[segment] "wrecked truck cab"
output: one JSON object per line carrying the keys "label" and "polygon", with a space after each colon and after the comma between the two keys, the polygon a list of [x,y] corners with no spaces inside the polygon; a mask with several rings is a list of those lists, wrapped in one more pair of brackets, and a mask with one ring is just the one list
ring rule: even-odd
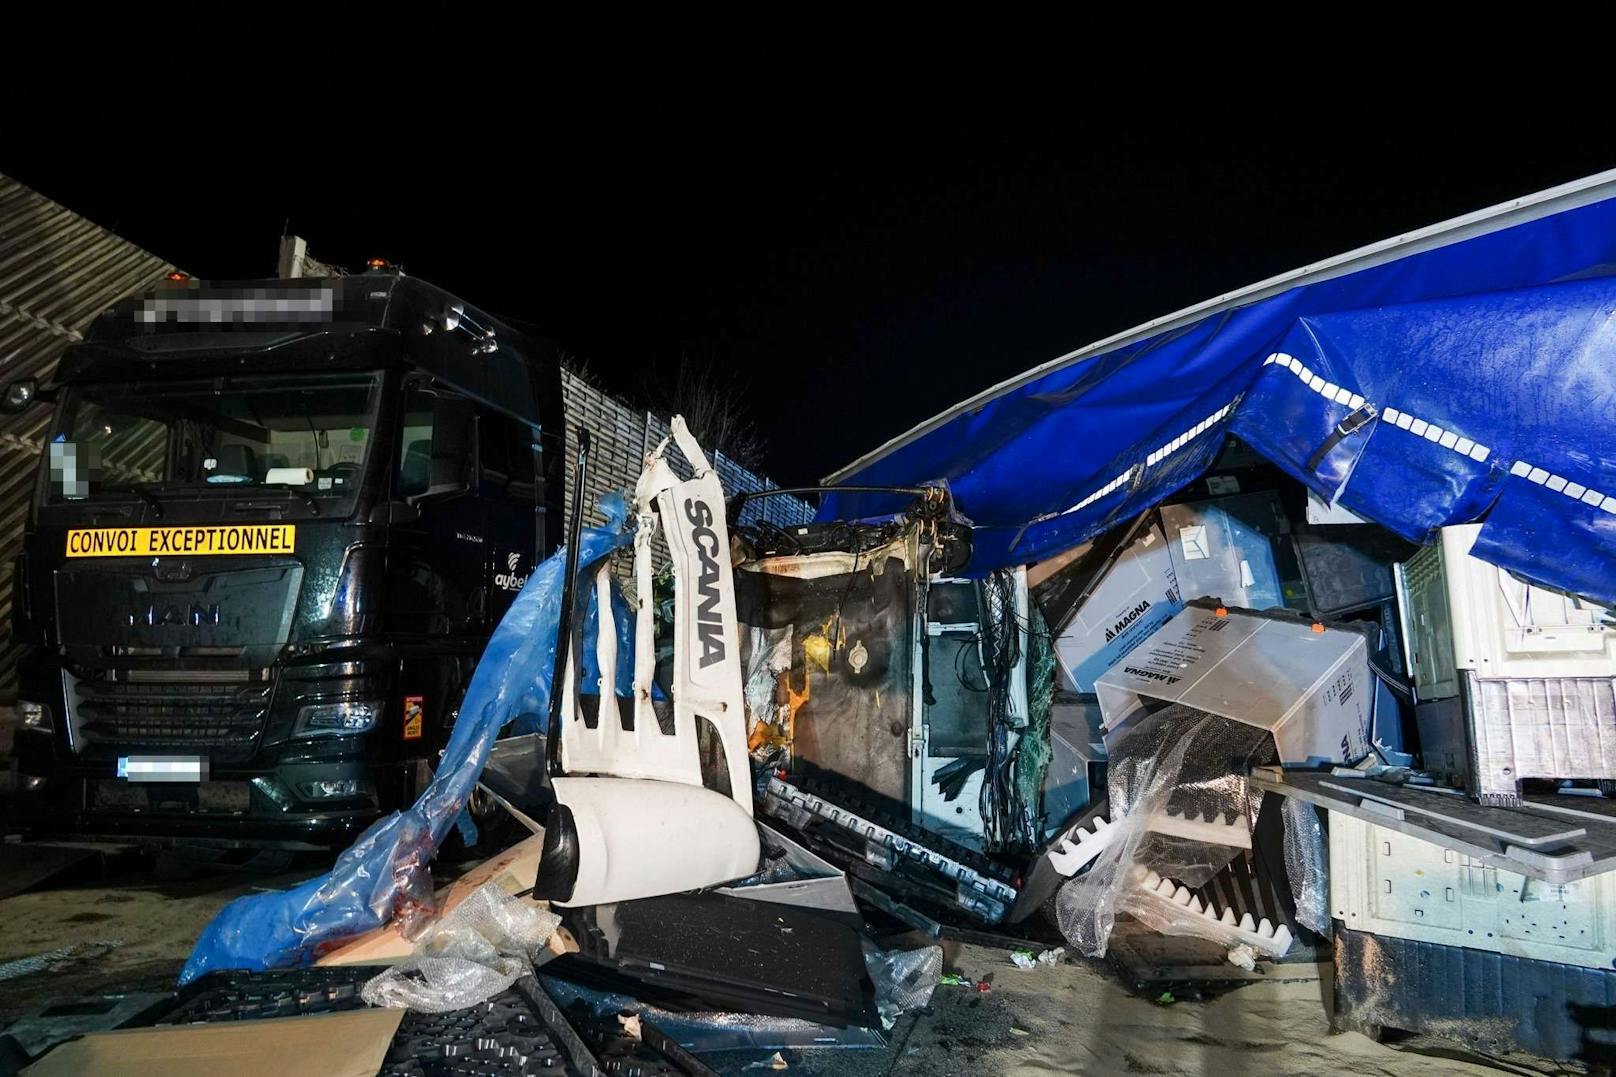
{"label": "wrecked truck cab", "polygon": [[145,839],[323,847],[342,844],[380,814],[409,801],[440,748],[487,636],[560,530],[559,485],[549,482],[541,437],[561,429],[559,367],[547,348],[430,284],[389,271],[342,278],[211,284],[179,279],[113,307],[64,353],[53,382],[38,395],[54,401],[17,577],[16,639],[28,649],[18,668],[24,720],[16,738],[21,815],[38,830]]}
{"label": "wrecked truck cab", "polygon": [[[552,701],[549,765],[554,801],[544,817],[545,840],[533,893],[560,906],[581,906],[655,896],[731,881],[757,871],[761,843],[752,816],[752,790],[734,594],[721,486],[716,471],[679,416],[675,416],[670,437],[649,454],[634,494],[635,607],[632,698],[625,703],[616,697],[617,659],[610,567],[603,564],[591,577],[600,624],[596,633],[599,682],[593,715],[584,711],[573,640],[562,639],[563,681]],[[666,540],[676,589],[670,698],[658,701],[652,545],[659,534]],[[666,459],[670,448],[678,451],[694,474],[680,481]],[[708,735],[719,764],[704,776],[701,739]]]}

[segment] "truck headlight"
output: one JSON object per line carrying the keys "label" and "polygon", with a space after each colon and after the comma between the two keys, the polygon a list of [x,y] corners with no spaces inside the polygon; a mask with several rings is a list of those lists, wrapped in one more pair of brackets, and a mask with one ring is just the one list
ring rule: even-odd
{"label": "truck headlight", "polygon": [[359,796],[363,790],[362,779],[352,778],[324,779],[300,783],[298,787],[300,793],[307,799],[327,799],[338,798],[349,799]]}
{"label": "truck headlight", "polygon": [[49,709],[42,704],[34,701],[22,700],[18,702],[18,711],[21,724],[24,728],[47,731],[52,730],[52,723]]}
{"label": "truck headlight", "polygon": [[382,703],[372,700],[361,700],[306,705],[300,708],[293,735],[344,735],[364,732],[373,728],[382,709]]}

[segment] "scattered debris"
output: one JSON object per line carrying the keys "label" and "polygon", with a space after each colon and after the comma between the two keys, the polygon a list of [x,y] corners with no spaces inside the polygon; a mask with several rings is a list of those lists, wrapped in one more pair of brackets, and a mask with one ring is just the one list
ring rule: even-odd
{"label": "scattered debris", "polygon": [[883,1027],[890,1030],[901,1014],[925,1008],[942,976],[943,951],[939,945],[913,950],[877,951],[872,944],[865,943],[865,966],[875,986],[876,1004]]}
{"label": "scattered debris", "polygon": [[1065,955],[1065,947],[1057,947],[1044,950],[1036,954],[1030,950],[1016,950],[1011,953],[1011,961],[1017,968],[1028,970],[1040,967],[1050,967],[1059,963]]}
{"label": "scattered debris", "polygon": [[46,971],[54,971],[72,964],[95,959],[124,944],[120,938],[79,943],[0,963],[0,982]]}
{"label": "scattered debris", "polygon": [[491,882],[480,887],[445,916],[431,924],[416,940],[415,954],[368,981],[361,995],[370,1005],[438,1013],[467,1008],[509,989],[520,977],[531,973],[533,956],[542,950],[561,919],[540,905],[508,896]]}
{"label": "scattered debris", "polygon": [[769,1059],[752,1062],[745,1069],[764,1069],[780,1071],[790,1068],[780,1052],[776,1051]]}
{"label": "scattered debris", "polygon": [[[1603,937],[1616,845],[1616,767],[1598,746],[1613,737],[1616,619],[1586,595],[1560,594],[1480,559],[1545,569],[1512,534],[1526,482],[1595,508],[1610,482],[1565,464],[1566,478],[1402,413],[1348,388],[1357,371],[1344,356],[1271,354],[1195,407],[1221,408],[1148,448],[1107,486],[1037,496],[1064,505],[1013,536],[972,528],[947,486],[845,488],[827,495],[819,522],[786,528],[740,513],[749,493],[726,505],[719,470],[678,416],[646,460],[632,508],[615,503],[603,528],[580,532],[587,434],[582,431],[569,552],[537,566],[481,662],[437,774],[417,805],[378,824],[320,881],[235,902],[207,929],[183,975],[296,964],[389,925],[414,951],[357,989],[296,992],[275,1007],[377,1005],[443,1016],[442,1057],[580,1066],[579,1037],[544,990],[515,1005],[538,960],[612,1071],[705,1070],[665,1029],[730,1024],[724,1046],[760,1046],[747,1021],[779,1049],[747,1069],[787,1069],[781,1049],[878,1041],[904,1014],[926,1009],[939,985],[992,993],[992,977],[943,971],[942,940],[995,930],[991,945],[1023,972],[1062,965],[1068,951],[1106,957],[1114,932],[1161,972],[1129,983],[1162,1007],[1285,965],[1313,968],[1329,956],[1333,912],[1390,894],[1340,939],[1357,964],[1336,970],[1337,983],[1389,985],[1385,1013],[1412,1025],[1485,1017],[1398,987],[1397,963],[1478,951],[1610,976],[1608,956],[1569,954],[1571,934]],[[427,870],[516,708],[547,710],[548,720],[496,755],[485,785],[534,835],[519,897],[502,873],[436,920]],[[1369,536],[1377,468],[1358,459],[1374,422],[1410,433],[1380,455],[1446,451],[1443,467],[1404,469],[1411,492],[1432,472],[1502,497],[1485,524],[1448,527],[1424,553],[1398,537],[1485,511],[1484,499],[1421,505],[1418,525]],[[1469,929],[1498,919],[1459,875],[1482,862],[1523,904],[1538,886],[1553,927]],[[1261,443],[1240,395],[1275,397],[1307,422],[1260,448],[1278,470],[1231,437],[1176,455],[1213,427]],[[0,964],[0,981],[48,970],[118,944],[84,943]],[[634,545],[634,607],[622,597],[608,554]],[[1326,848],[1371,840],[1384,855],[1328,858]],[[1351,474],[1355,498],[1325,501],[1330,477]],[[1549,724],[1572,731],[1560,739],[1518,735]],[[654,562],[659,541],[671,566],[672,592]],[[1563,783],[1552,796],[1522,778]],[[1093,538],[1063,551],[1060,534]]]}

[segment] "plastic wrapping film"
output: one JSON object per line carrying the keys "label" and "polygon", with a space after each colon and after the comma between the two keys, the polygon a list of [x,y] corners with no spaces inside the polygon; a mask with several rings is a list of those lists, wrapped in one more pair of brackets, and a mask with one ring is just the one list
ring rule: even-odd
{"label": "plastic wrapping film", "polygon": [[902,1014],[926,1007],[940,979],[943,963],[943,951],[939,945],[910,950],[880,951],[865,939],[864,954],[866,969],[875,987],[877,1010],[884,1028],[890,1029]]}
{"label": "plastic wrapping film", "polygon": [[1283,848],[1287,874],[1295,903],[1297,922],[1322,937],[1329,937],[1331,925],[1326,853],[1327,845],[1326,837],[1316,806],[1297,797],[1282,797],[1284,832]]}
{"label": "plastic wrapping film", "polygon": [[1240,853],[1238,848],[1152,832],[1146,828],[1151,817],[1170,814],[1206,819],[1234,817],[1235,823],[1252,827],[1259,801],[1244,777],[1252,762],[1265,762],[1273,750],[1267,731],[1175,704],[1135,720],[1111,741],[1108,780],[1113,817],[1110,841],[1085,872],[1064,885],[1056,897],[1057,924],[1077,951],[1093,957],[1104,956],[1117,913],[1126,911],[1153,929],[1168,934],[1187,934],[1227,944],[1229,934],[1191,909],[1174,911],[1144,895],[1140,884],[1150,871],[1192,888],[1202,887]]}
{"label": "plastic wrapping film", "polygon": [[[482,771],[494,740],[515,716],[547,714],[565,567],[564,548],[539,565],[496,628],[467,688],[457,721],[433,778],[414,805],[377,821],[340,855],[331,871],[289,890],[249,895],[227,904],[205,928],[180,976],[181,984],[218,969],[262,970],[309,963],[330,944],[378,927],[400,916],[410,922],[432,906],[431,858],[459,817]],[[609,494],[600,505],[608,520],[607,527],[584,529],[580,542],[579,571],[581,580],[589,567],[632,541],[633,533],[623,528],[629,512],[622,497]],[[593,588],[580,587],[585,634],[595,617]],[[632,637],[619,639],[619,656],[632,656]],[[619,671],[632,669],[631,657],[619,661]],[[586,671],[594,649],[585,647]]]}
{"label": "plastic wrapping film", "polygon": [[510,896],[492,882],[482,885],[446,915],[430,924],[415,941],[415,955],[367,981],[360,994],[369,1005],[437,1013],[467,1008],[507,990],[519,977],[532,973],[534,953],[543,947],[561,921],[549,910]]}

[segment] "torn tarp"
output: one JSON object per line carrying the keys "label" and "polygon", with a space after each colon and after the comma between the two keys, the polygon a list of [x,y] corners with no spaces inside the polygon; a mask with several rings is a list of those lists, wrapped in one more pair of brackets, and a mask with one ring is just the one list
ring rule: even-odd
{"label": "torn tarp", "polygon": [[[1048,558],[1142,512],[1201,475],[1232,431],[1321,494],[1406,537],[1424,542],[1434,527],[1486,517],[1474,555],[1541,582],[1610,604],[1616,597],[1616,292],[1616,173],[1606,173],[1311,266],[1092,345],[979,395],[829,477],[830,483],[905,484],[946,479],[975,522],[972,574]],[[851,493],[825,498],[820,519],[856,519],[891,511],[893,498]]]}
{"label": "torn tarp", "polygon": [[[560,612],[565,550],[560,550],[538,566],[495,630],[463,699],[459,716],[433,780],[412,807],[377,821],[342,854],[330,872],[288,891],[248,895],[227,905],[205,929],[181,975],[181,984],[219,968],[260,970],[308,963],[327,944],[382,926],[399,912],[431,902],[430,860],[464,808],[498,735],[514,717],[547,713]],[[633,531],[623,530],[628,508],[619,496],[602,499],[608,526],[584,530],[580,541],[579,578],[589,566],[632,541]],[[593,588],[583,588],[579,596],[587,635],[596,617]],[[632,655],[632,635],[622,632],[618,654]],[[593,647],[580,649],[587,662],[593,662]],[[594,683],[586,665],[583,683]],[[616,618],[619,627],[633,623],[627,618]],[[619,670],[631,670],[632,661],[620,663]]]}

